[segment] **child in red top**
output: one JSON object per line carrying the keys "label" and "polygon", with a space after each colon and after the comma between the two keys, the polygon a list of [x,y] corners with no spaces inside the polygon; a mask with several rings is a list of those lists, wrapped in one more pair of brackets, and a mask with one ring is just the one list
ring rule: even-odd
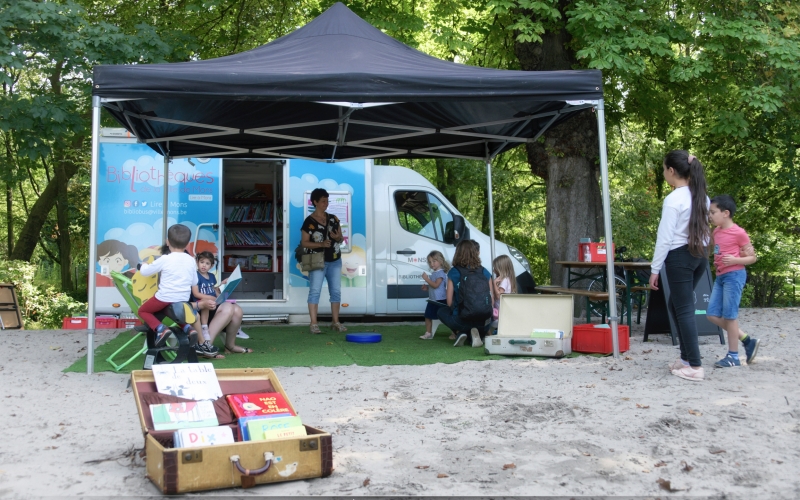
{"label": "child in red top", "polygon": [[756,262],[756,257],[751,246],[749,237],[745,231],[733,222],[732,218],[736,210],[735,201],[728,195],[718,195],[711,200],[709,212],[710,221],[715,227],[712,233],[711,244],[714,254],[714,262],[716,270],[716,277],[707,310],[707,319],[728,332],[729,351],[725,357],[715,363],[715,367],[730,367],[741,366],[738,351],[738,343],[740,336],[746,352],[748,364],[754,360],[760,340],[740,332],[738,322],[738,310],[743,288],[747,277],[745,266]]}

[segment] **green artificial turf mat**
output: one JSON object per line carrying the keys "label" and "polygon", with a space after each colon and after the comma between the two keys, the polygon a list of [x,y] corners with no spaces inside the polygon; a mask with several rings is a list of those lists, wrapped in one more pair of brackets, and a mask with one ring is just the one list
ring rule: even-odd
{"label": "green artificial turf mat", "polygon": [[[432,341],[419,339],[425,328],[420,325],[383,326],[379,325],[358,326],[348,325],[349,331],[345,333],[336,333],[324,329],[322,335],[310,335],[307,326],[274,326],[245,328],[251,339],[237,339],[237,345],[252,348],[255,352],[248,354],[225,354],[226,359],[200,361],[212,361],[216,368],[330,366],[350,365],[355,364],[362,366],[399,365],[418,365],[440,363],[455,363],[468,360],[506,359],[502,356],[485,354],[484,349],[467,347],[455,348],[445,327],[440,327],[439,332]],[[113,367],[105,359],[131,338],[132,332],[121,332],[117,337],[95,349],[94,372],[113,371]],[[369,344],[352,343],[345,340],[346,333],[354,333],[373,332],[382,333],[382,342]],[[142,350],[145,338],[141,336],[113,359],[118,365]],[[63,371],[86,373],[85,355]],[[140,355],[119,372],[125,373],[142,368],[144,356]],[[222,341],[218,338],[214,344],[224,353]],[[574,352],[570,357],[579,356]]]}

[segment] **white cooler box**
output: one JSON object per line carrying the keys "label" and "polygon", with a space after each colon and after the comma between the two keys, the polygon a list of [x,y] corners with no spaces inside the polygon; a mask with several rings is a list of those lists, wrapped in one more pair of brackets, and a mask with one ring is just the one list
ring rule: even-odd
{"label": "white cooler box", "polygon": [[518,356],[542,356],[559,358],[571,354],[573,318],[573,295],[541,295],[535,294],[527,295],[505,294],[501,296],[499,313],[498,334],[486,337],[485,352],[491,354]]}

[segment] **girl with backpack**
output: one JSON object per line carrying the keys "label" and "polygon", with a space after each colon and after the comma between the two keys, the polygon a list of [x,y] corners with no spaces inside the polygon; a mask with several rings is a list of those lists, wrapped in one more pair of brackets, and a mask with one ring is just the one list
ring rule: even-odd
{"label": "girl with backpack", "polygon": [[477,244],[471,240],[462,240],[457,246],[450,270],[447,274],[446,305],[439,308],[437,313],[440,320],[456,334],[457,338],[454,347],[463,346],[467,339],[467,335],[471,335],[472,347],[481,347],[488,328],[486,322],[491,318],[492,310],[491,274],[482,266]]}

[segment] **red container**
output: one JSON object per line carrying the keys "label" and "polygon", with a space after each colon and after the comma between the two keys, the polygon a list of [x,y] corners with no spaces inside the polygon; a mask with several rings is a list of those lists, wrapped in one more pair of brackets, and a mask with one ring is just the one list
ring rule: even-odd
{"label": "red container", "polygon": [[88,317],[64,317],[62,323],[62,329],[88,329]]}
{"label": "red container", "polygon": [[96,317],[95,322],[95,329],[116,329],[118,321],[116,317],[110,316],[99,316],[101,317]]}
{"label": "red container", "polygon": [[[607,262],[607,250],[606,243],[579,243],[578,256],[578,260],[581,262]],[[588,245],[590,259],[586,260],[586,248]],[[615,244],[611,247],[615,250]],[[612,259],[613,261],[613,254]]]}
{"label": "red container", "polygon": [[[572,350],[576,352],[587,353],[612,354],[613,350],[611,328],[607,325],[582,324],[573,326]],[[618,325],[618,332],[619,348],[620,352],[627,352],[630,348],[629,326],[625,325]]]}
{"label": "red container", "polygon": [[117,322],[117,328],[124,329],[132,329],[142,324],[142,321],[136,318],[127,318],[125,319],[119,319]]}

